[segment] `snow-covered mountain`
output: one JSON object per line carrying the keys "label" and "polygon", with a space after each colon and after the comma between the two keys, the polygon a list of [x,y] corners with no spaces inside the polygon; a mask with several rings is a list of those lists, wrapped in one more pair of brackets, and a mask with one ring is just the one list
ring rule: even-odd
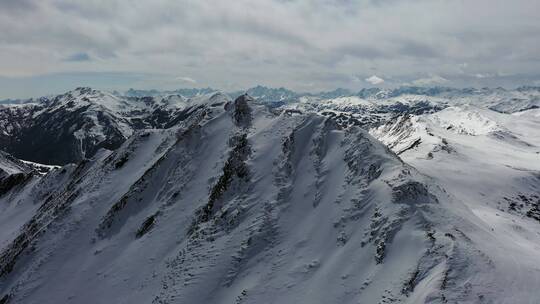
{"label": "snow-covered mountain", "polygon": [[[116,150],[134,131],[151,128],[169,128],[177,124],[188,113],[184,111],[191,102],[214,96],[215,102],[220,103],[231,96],[241,95],[240,93],[222,94],[210,88],[202,89],[182,89],[168,92],[129,90],[125,94],[104,92],[88,88],[79,88],[61,95],[23,101],[17,104],[0,105],[0,150],[4,150],[21,159],[52,165],[62,165],[91,157],[101,148]],[[490,89],[415,88],[409,87],[392,90],[368,89],[355,93],[342,89],[316,94],[306,94],[298,93],[282,88],[277,89],[258,86],[246,91],[260,102],[272,107],[305,112],[317,112],[327,116],[331,116],[343,126],[357,125],[369,128],[385,123],[395,116],[405,113],[419,114],[436,112],[449,106],[459,106],[471,104],[503,113],[513,113],[540,107],[540,89],[533,87],[525,87],[514,90]]]}
{"label": "snow-covered mountain", "polygon": [[[78,88],[64,94],[49,98],[42,98],[36,101],[18,105],[0,105],[0,149],[8,152],[21,159],[47,164],[61,165],[82,160],[91,157],[101,148],[112,150],[116,149],[130,136],[137,130],[153,128],[168,128],[179,122],[188,114],[187,104],[196,103],[198,98],[207,99],[208,95],[188,99],[179,95],[173,95],[154,97],[120,97],[109,93],[86,88]],[[219,93],[214,93],[211,98],[216,102],[223,102],[223,96]]]}
{"label": "snow-covered mountain", "polygon": [[[363,105],[367,107],[377,106],[379,111],[388,111],[403,112],[409,110],[408,107],[418,107],[411,110],[416,111],[423,109],[428,105],[443,107],[450,105],[463,105],[472,104],[504,113],[512,113],[540,107],[540,87],[522,87],[515,89],[493,88],[466,88],[462,89],[445,87],[402,87],[394,89],[385,89],[375,88],[363,89],[356,93],[345,89],[337,89],[329,92],[311,93],[300,93],[282,88],[277,89],[259,86],[244,91],[258,100],[272,105],[295,104],[299,102],[312,104],[317,107],[331,107],[335,104],[346,105],[356,110]],[[229,94],[231,96],[237,96],[242,94],[238,92]]]}
{"label": "snow-covered mountain", "polygon": [[405,161],[424,173],[436,178],[446,189],[451,191],[475,208],[491,207],[493,211],[500,210],[514,214],[539,219],[536,210],[540,202],[540,141],[540,109],[533,109],[509,115],[474,106],[448,107],[440,112],[416,116],[406,114],[370,131],[374,136],[387,145]]}
{"label": "snow-covered mountain", "polygon": [[[540,298],[536,285],[540,278],[540,114],[533,88],[520,91],[478,90],[473,93],[434,89],[424,92],[365,91],[362,96],[339,91],[327,96],[300,96],[296,99],[256,100],[246,94],[234,99],[220,93],[200,94],[187,99],[184,95],[126,96],[83,88],[28,104],[0,107],[3,148],[31,136],[30,130],[42,129],[54,154],[64,150],[79,151],[78,156],[59,163],[76,162],[40,172],[38,164],[22,162],[6,153],[0,153],[0,208],[0,303],[441,303],[537,303]],[[499,96],[525,94],[516,102]],[[33,160],[38,161],[45,153],[35,149]],[[79,144],[78,149],[68,149],[72,142]]]}
{"label": "snow-covered mountain", "polygon": [[163,96],[178,95],[183,97],[187,99],[200,96],[211,94],[218,92],[219,91],[211,88],[187,88],[174,90],[170,91],[148,90],[138,90],[132,88],[124,92],[114,91],[114,95],[121,97],[158,97]]}
{"label": "snow-covered mountain", "polygon": [[[540,298],[540,293],[528,291],[534,289],[539,262],[540,237],[538,233],[540,226],[540,115],[538,108],[512,114],[499,113],[492,110],[470,106],[450,107],[436,113],[420,115],[403,115],[390,122],[371,131],[373,135],[386,144],[406,162],[416,168],[421,172],[434,178],[435,182],[466,205],[470,213],[477,217],[477,223],[494,238],[499,241],[485,243],[487,255],[497,268],[504,272],[508,289],[513,289],[514,300],[497,300],[496,303],[536,303]],[[522,282],[523,277],[529,278]]]}
{"label": "snow-covered mountain", "polygon": [[441,101],[453,105],[473,104],[491,109],[499,112],[508,113],[517,112],[540,107],[540,87],[522,87],[515,89],[509,90],[502,88],[483,88],[479,89],[471,88],[466,88],[462,89],[443,87],[402,87],[395,89],[363,89],[356,95],[362,98],[379,100],[390,99],[408,99],[412,97],[421,97]]}

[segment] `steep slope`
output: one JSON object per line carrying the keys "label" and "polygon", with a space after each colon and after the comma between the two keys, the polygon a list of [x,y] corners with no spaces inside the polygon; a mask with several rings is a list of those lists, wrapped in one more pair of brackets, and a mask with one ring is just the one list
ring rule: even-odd
{"label": "steep slope", "polygon": [[38,171],[35,171],[31,166],[26,164],[4,152],[0,151],[0,202],[0,213],[2,219],[0,223],[0,248],[3,249],[11,240],[12,235],[18,233],[18,229],[30,218],[35,210],[30,210],[29,212],[25,212],[24,208],[20,208],[17,202],[11,194],[16,193],[25,193],[26,189],[31,188],[32,182],[38,179]]}
{"label": "steep slope", "polygon": [[[523,283],[539,280],[539,272],[511,269],[487,243],[497,248],[501,241],[464,205],[415,169],[405,164],[384,146],[358,127],[342,129],[334,119],[314,114],[268,109],[245,95],[226,103],[200,100],[173,129],[137,131],[114,152],[102,150],[90,160],[55,170],[18,190],[12,190],[0,200],[0,206],[18,204],[21,214],[31,214],[23,225],[4,238],[0,255],[0,297],[4,303],[386,303],[504,303],[514,299],[524,303],[535,297],[536,289],[509,284],[510,280]],[[527,263],[539,262],[539,257],[527,256]],[[0,224],[11,214],[0,212]]]}

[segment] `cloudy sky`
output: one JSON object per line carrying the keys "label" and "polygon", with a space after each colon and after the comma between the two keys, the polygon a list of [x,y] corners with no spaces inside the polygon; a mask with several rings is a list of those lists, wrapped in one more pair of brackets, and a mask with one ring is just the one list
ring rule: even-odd
{"label": "cloudy sky", "polygon": [[540,85],[540,0],[223,0],[0,0],[0,98],[18,98],[61,92],[80,85],[92,86],[105,89],[150,88],[165,89],[209,86],[225,90],[241,89],[257,85],[282,86],[301,91],[317,91],[340,87],[356,89],[373,86],[392,87],[403,85],[494,86]]}

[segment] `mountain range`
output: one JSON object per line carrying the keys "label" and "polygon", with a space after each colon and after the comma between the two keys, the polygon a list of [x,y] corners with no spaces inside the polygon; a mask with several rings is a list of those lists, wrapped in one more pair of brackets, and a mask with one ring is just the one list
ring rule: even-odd
{"label": "mountain range", "polygon": [[354,93],[344,90],[309,95],[259,86],[243,92],[224,93],[210,89],[177,90],[168,92],[131,90],[123,93],[81,88],[60,95],[0,105],[0,206],[0,303],[538,303],[540,294],[535,288],[540,278],[540,88],[524,87],[513,90],[497,89],[403,88],[393,90],[367,89]]}

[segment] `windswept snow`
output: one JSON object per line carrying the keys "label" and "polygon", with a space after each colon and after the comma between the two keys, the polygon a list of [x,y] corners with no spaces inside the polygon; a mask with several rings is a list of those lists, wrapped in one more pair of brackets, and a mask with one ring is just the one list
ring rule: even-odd
{"label": "windswept snow", "polygon": [[502,128],[493,120],[481,114],[487,110],[483,111],[469,106],[464,108],[458,107],[449,107],[439,112],[430,115],[429,118],[433,124],[454,132],[471,135],[484,135],[491,132],[502,131]]}

